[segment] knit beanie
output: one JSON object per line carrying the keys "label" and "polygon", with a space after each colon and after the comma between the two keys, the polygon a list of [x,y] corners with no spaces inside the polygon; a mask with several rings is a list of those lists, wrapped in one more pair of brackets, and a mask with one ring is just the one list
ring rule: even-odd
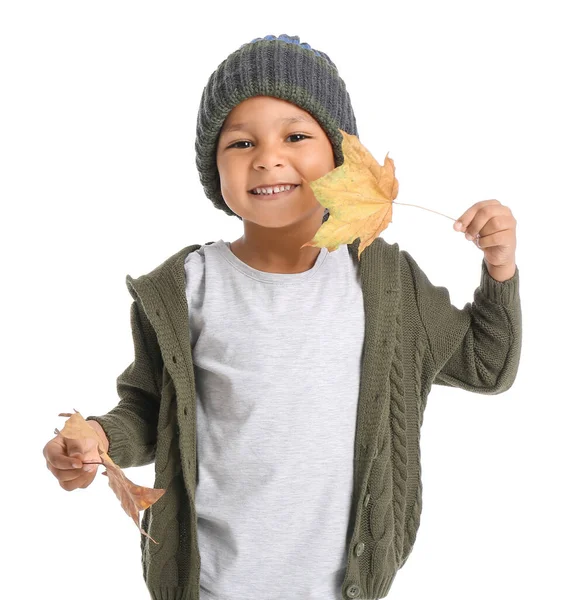
{"label": "knit beanie", "polygon": [[[273,35],[253,39],[228,56],[211,75],[203,91],[198,112],[195,147],[197,170],[206,195],[218,209],[242,219],[229,208],[222,197],[219,174],[216,163],[216,151],[221,128],[229,112],[238,104],[248,98],[256,96],[269,96],[292,102],[313,116],[326,133],[333,148],[335,167],[340,166],[343,162],[341,129],[350,134],[358,136],[356,121],[345,84],[339,74],[336,66],[324,52],[313,49],[309,44],[300,42],[300,37],[283,34],[277,37]],[[330,212],[326,209],[323,221],[327,220]]]}

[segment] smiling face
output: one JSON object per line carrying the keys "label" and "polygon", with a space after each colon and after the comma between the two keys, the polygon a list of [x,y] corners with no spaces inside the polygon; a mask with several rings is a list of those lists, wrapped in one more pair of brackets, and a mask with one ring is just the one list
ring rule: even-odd
{"label": "smiling face", "polygon": [[230,209],[246,222],[254,223],[261,227],[285,227],[307,220],[317,222],[318,214],[320,223],[325,209],[317,200],[306,182],[292,191],[273,195],[253,195],[250,190],[278,183],[302,184],[302,178],[312,182],[335,168],[332,145],[324,130],[310,114],[294,104],[280,99],[264,96],[256,96],[241,102],[229,113],[223,125],[218,143],[216,156],[223,198]]}

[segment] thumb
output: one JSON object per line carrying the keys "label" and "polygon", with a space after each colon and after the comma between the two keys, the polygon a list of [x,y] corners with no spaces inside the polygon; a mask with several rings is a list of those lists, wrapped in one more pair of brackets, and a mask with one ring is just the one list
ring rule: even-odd
{"label": "thumb", "polygon": [[97,447],[97,443],[95,439],[91,438],[84,438],[72,439],[66,438],[67,455],[70,457],[75,457],[80,460],[84,460],[86,454],[90,453],[94,449]]}

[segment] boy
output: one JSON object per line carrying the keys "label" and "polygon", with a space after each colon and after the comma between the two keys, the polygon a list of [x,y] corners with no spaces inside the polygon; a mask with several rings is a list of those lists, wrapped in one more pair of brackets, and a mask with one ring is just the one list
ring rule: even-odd
{"label": "boy", "polygon": [[[514,216],[495,199],[477,203],[459,218],[484,254],[480,286],[474,291],[474,302],[459,310],[450,304],[447,288],[433,286],[410,255],[378,237],[357,260],[358,239],[333,251],[300,245],[311,239],[328,215],[301,180],[313,181],[343,163],[340,129],[357,136],[356,122],[345,86],[329,57],[293,36],[257,38],[230,55],[211,76],[202,96],[197,125],[196,162],[206,195],[216,207],[243,220],[243,235],[229,245],[222,240],[187,246],[146,275],[125,281],[133,299],[130,312],[136,359],[116,380],[120,403],[105,415],[86,417],[103,438],[110,456],[121,468],[155,463],[155,486],[168,491],[144,513],[141,525],[160,545],[141,537],[143,575],[153,600],[185,600],[238,598],[340,600],[386,597],[396,575],[411,553],[419,525],[422,503],[419,439],[425,405],[432,383],[495,395],[509,389],[515,380],[521,351],[521,316]],[[52,440],[44,450],[50,468],[65,489],[88,486],[96,474],[71,468],[71,457],[99,459],[96,449],[67,444],[66,455],[60,440]]]}

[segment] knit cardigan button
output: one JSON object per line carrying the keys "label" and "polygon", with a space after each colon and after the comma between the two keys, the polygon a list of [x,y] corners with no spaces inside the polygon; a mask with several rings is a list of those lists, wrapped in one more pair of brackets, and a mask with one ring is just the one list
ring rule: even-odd
{"label": "knit cardigan button", "polygon": [[348,597],[351,598],[355,598],[359,597],[361,593],[361,588],[357,585],[353,584],[348,587],[346,592]]}
{"label": "knit cardigan button", "polygon": [[365,544],[361,542],[357,544],[355,548],[355,554],[358,558],[364,552]]}
{"label": "knit cardigan button", "polygon": [[367,494],[365,497],[364,501],[364,505],[366,508],[368,504],[370,499],[370,494]]}

